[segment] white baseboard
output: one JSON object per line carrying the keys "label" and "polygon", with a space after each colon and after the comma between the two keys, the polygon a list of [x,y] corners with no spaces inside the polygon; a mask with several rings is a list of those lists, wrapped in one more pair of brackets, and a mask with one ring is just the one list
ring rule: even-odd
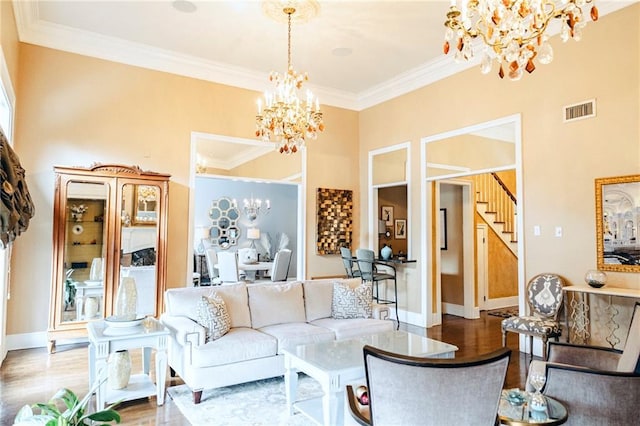
{"label": "white baseboard", "polygon": [[462,305],[455,304],[443,302],[442,305],[442,312],[445,314],[450,314],[462,317],[465,317],[465,313],[464,306]]}
{"label": "white baseboard", "polygon": [[486,300],[484,305],[484,309],[487,310],[497,309],[514,306],[518,306],[519,303],[518,296],[510,296],[512,297],[507,297],[490,299]]}
{"label": "white baseboard", "polygon": [[15,350],[35,348],[46,347],[47,345],[47,332],[36,332],[34,333],[27,333],[7,335],[6,338],[6,347],[8,351]]}

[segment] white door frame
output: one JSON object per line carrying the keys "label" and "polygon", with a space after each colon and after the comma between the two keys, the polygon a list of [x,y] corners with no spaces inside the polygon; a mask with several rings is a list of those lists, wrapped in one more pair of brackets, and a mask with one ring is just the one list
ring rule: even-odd
{"label": "white door frame", "polygon": [[[463,312],[464,318],[471,319],[479,318],[479,310],[475,305],[475,295],[476,291],[475,278],[475,233],[474,229],[475,219],[475,212],[474,197],[472,192],[473,188],[473,184],[470,180],[450,179],[436,181],[436,191],[438,195],[435,200],[436,204],[434,211],[440,211],[440,202],[441,184],[460,186],[462,190],[462,208],[463,256],[463,275],[464,299]],[[435,300],[437,312],[442,313],[441,264],[441,258],[440,253],[434,257],[436,273],[436,298]],[[440,241],[440,216],[436,215],[435,219],[436,223],[436,241]]]}
{"label": "white door frame", "polygon": [[[213,175],[207,175],[215,178],[232,180],[235,179],[251,180],[263,182],[270,182],[284,184],[296,185],[298,189],[297,234],[297,275],[296,279],[301,280],[306,276],[306,246],[305,242],[306,238],[306,205],[307,151],[305,146],[299,148],[297,155],[300,155],[301,163],[301,172],[299,176],[294,176],[291,178],[299,178],[301,182],[294,182],[282,180],[275,180],[251,178],[246,178],[235,176]],[[196,150],[197,141],[204,139],[223,140],[228,143],[251,144],[257,144],[256,140],[209,134],[198,132],[192,132],[190,144],[190,167],[189,190],[189,211],[193,212],[195,201],[195,187],[197,155]],[[192,274],[193,268],[195,228],[194,219],[194,215],[190,213],[189,218],[187,262],[186,282],[192,284],[193,280]]]}

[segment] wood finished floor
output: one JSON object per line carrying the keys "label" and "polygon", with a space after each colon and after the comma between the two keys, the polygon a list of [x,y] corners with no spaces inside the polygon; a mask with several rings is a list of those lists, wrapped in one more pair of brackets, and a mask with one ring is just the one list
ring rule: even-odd
{"label": "wood finished floor", "polygon": [[[84,396],[88,390],[87,376],[88,366],[86,345],[59,346],[56,353],[50,354],[43,348],[14,351],[10,351],[0,369],[0,425],[12,425],[16,413],[23,405],[46,401],[61,387],[66,387],[72,390],[80,397]],[[480,319],[470,320],[448,315],[444,316],[443,325],[426,330],[427,337],[443,341],[458,346],[457,358],[472,356],[494,350],[501,346],[500,317],[486,315],[483,311]],[[189,425],[169,396],[162,407],[157,407],[155,396],[151,398],[128,402],[121,405],[118,410],[122,414],[122,425]],[[513,350],[507,374],[505,387],[520,387],[524,386],[529,357],[517,351],[517,338],[515,334],[509,334],[508,345]],[[424,335],[425,329],[402,325],[401,329]],[[139,351],[132,351],[132,361],[135,367],[141,365]],[[167,387],[183,383],[179,378],[171,378],[167,373]]]}

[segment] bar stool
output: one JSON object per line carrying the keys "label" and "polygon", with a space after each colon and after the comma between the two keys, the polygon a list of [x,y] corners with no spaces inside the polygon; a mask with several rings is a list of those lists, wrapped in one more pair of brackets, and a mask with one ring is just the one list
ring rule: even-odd
{"label": "bar stool", "polygon": [[[375,288],[373,297],[377,304],[394,304],[397,324],[399,330],[398,302],[396,272],[395,267],[389,264],[375,261],[375,254],[373,250],[365,249],[356,249],[356,258],[362,281],[370,281]],[[379,295],[379,282],[393,279],[394,299],[387,299],[386,292],[381,299]],[[389,268],[388,272],[377,272],[376,264]]]}

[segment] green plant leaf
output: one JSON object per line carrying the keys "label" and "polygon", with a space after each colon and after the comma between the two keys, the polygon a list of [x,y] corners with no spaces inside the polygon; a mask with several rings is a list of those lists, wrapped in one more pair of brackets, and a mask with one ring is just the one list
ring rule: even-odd
{"label": "green plant leaf", "polygon": [[56,405],[51,403],[46,404],[44,403],[37,403],[31,406],[35,408],[39,409],[41,414],[46,415],[51,415],[57,417],[61,415],[61,414]]}
{"label": "green plant leaf", "polygon": [[85,417],[91,420],[95,421],[110,422],[114,421],[120,424],[121,418],[118,412],[110,409],[105,410],[93,413]]}

